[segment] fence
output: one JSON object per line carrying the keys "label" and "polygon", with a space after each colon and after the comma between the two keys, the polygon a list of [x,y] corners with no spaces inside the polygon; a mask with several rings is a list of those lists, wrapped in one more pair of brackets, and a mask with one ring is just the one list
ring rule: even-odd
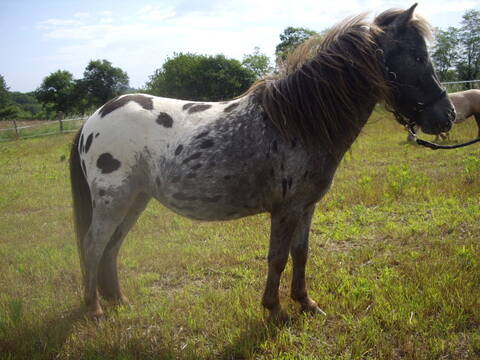
{"label": "fence", "polygon": [[444,85],[449,93],[454,92],[467,90],[465,89],[476,89],[480,88],[480,80],[469,80],[467,81],[459,81],[443,82],[442,85]]}
{"label": "fence", "polygon": [[68,133],[77,131],[83,123],[89,116],[83,116],[79,117],[64,119],[61,118],[54,121],[37,121],[5,120],[0,122],[0,124],[5,124],[9,122],[13,125],[12,127],[0,128],[0,143],[14,140],[34,138],[36,137],[47,136],[62,133]]}

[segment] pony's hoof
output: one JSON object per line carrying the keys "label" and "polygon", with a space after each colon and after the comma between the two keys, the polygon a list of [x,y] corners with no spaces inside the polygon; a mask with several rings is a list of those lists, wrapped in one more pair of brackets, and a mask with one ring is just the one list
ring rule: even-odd
{"label": "pony's hoof", "polygon": [[101,309],[100,311],[96,310],[97,311],[91,311],[88,313],[88,317],[92,320],[97,323],[101,323],[105,319],[105,315],[103,311]]}
{"label": "pony's hoof", "polygon": [[277,325],[284,325],[288,323],[292,320],[290,316],[284,311],[282,309],[278,309],[278,310],[271,310],[268,318],[269,322],[270,322]]}
{"label": "pony's hoof", "polygon": [[130,303],[128,298],[122,294],[122,295],[117,298],[111,300],[110,302],[115,306],[130,306]]}
{"label": "pony's hoof", "polygon": [[307,303],[302,304],[301,311],[303,313],[307,313],[313,315],[322,314],[320,315],[326,316],[327,314],[320,308],[316,302],[310,299],[309,299]]}

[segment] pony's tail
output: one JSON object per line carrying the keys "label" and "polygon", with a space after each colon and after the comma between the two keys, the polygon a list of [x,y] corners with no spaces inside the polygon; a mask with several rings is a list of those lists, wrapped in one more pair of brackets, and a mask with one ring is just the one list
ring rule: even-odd
{"label": "pony's tail", "polygon": [[82,168],[78,149],[79,141],[82,130],[82,127],[75,137],[71,148],[70,159],[70,173],[73,207],[74,222],[78,249],[83,280],[85,285],[85,263],[84,240],[91,223],[92,217],[92,203],[90,190],[83,171]]}

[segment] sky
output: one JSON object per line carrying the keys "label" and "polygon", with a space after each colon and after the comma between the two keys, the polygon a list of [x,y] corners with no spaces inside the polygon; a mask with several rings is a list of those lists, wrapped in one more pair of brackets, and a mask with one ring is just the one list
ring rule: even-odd
{"label": "sky", "polygon": [[[27,92],[35,90],[46,76],[58,70],[68,70],[77,78],[82,78],[84,70],[90,60],[105,59],[128,73],[131,87],[141,88],[163,63],[176,52],[186,52],[213,55],[221,53],[228,57],[240,60],[258,46],[261,52],[273,58],[276,45],[280,42],[279,35],[288,26],[299,26],[321,31],[349,16],[369,11],[372,16],[390,8],[408,8],[414,1],[368,0],[198,0],[138,0],[134,1],[104,0],[0,0],[0,72],[11,91]],[[463,15],[467,9],[480,9],[480,0],[418,0],[417,12],[427,19],[432,26],[446,29],[450,26],[459,27]]]}

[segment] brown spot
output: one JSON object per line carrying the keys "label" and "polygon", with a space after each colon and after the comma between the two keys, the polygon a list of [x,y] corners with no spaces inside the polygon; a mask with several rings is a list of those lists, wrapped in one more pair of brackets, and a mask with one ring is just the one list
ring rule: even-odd
{"label": "brown spot", "polygon": [[205,149],[213,146],[214,145],[214,141],[210,139],[206,139],[208,140],[204,140],[200,145],[200,148]]}
{"label": "brown spot", "polygon": [[107,102],[100,110],[99,112],[102,118],[103,117],[126,104],[131,101],[134,101],[144,109],[147,110],[153,110],[153,102],[152,98],[144,95],[135,94],[133,95],[126,95],[121,97],[117,97]]}
{"label": "brown spot", "polygon": [[224,112],[230,112],[235,109],[235,108],[239,106],[239,105],[238,101],[237,103],[234,103],[228,106],[224,109]]}
{"label": "brown spot", "polygon": [[187,109],[195,104],[196,103],[187,103],[183,105],[182,109],[185,110],[189,110]]}
{"label": "brown spot", "polygon": [[178,147],[176,149],[174,155],[175,153],[175,156],[179,155],[182,151],[183,149],[183,145],[178,145]]}
{"label": "brown spot", "polygon": [[198,159],[201,155],[201,154],[202,153],[198,152],[196,153],[195,153],[188,157],[183,160],[182,164],[185,164],[192,160]]}
{"label": "brown spot", "polygon": [[162,125],[167,128],[171,128],[173,124],[173,120],[171,116],[168,114],[164,112],[161,112],[158,116],[156,120],[156,123],[160,125]]}
{"label": "brown spot", "polygon": [[209,131],[205,131],[201,133],[195,137],[195,139],[199,139],[208,135],[209,133]]}
{"label": "brown spot", "polygon": [[195,104],[188,109],[188,113],[190,114],[198,112],[204,111],[212,107],[212,105],[206,104]]}
{"label": "brown spot", "polygon": [[88,152],[93,140],[93,133],[91,133],[87,138],[85,146],[85,153],[87,153]]}
{"label": "brown spot", "polygon": [[116,159],[109,153],[103,153],[98,157],[97,162],[96,164],[99,169],[102,170],[102,174],[107,174],[112,172],[116,170],[121,166],[121,162]]}
{"label": "brown spot", "polygon": [[105,196],[106,195],[106,191],[102,189],[100,190],[99,191],[99,196]]}

